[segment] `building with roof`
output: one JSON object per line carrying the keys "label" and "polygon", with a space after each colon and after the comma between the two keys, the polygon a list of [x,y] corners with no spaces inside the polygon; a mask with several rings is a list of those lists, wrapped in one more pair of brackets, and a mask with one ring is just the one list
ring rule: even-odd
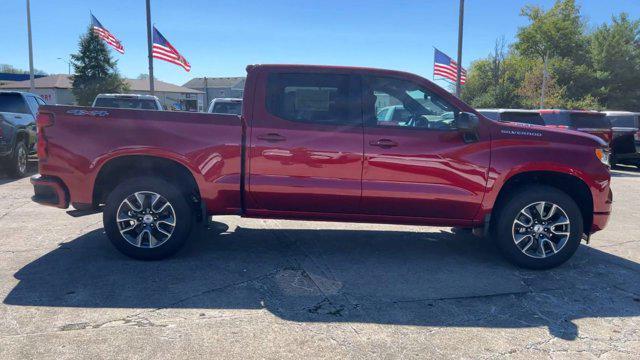
{"label": "building with roof", "polygon": [[[203,92],[185,87],[156,80],[154,82],[155,94],[165,108],[172,109],[190,111],[203,111],[205,102]],[[56,74],[35,79],[35,88],[34,93],[38,94],[49,104],[74,105],[77,103],[72,91],[71,75],[63,74]],[[127,93],[146,94],[150,94],[148,79],[124,79],[129,86]],[[30,87],[30,80],[16,81],[0,85],[0,89],[28,91]]]}
{"label": "building with roof", "polygon": [[245,82],[246,78],[244,77],[202,77],[198,78],[193,78],[182,86],[192,89],[204,92],[204,100],[207,105],[212,100],[216,98],[242,98],[243,96]]}
{"label": "building with roof", "polygon": [[[8,73],[4,72],[0,72],[0,85],[14,82],[19,81],[29,80],[30,79],[30,75],[28,73],[24,74]],[[45,75],[36,74],[33,78],[37,78],[45,76]]]}

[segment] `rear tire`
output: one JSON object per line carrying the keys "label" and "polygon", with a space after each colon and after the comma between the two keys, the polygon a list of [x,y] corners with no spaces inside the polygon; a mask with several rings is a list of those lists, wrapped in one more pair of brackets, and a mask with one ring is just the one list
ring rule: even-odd
{"label": "rear tire", "polygon": [[17,141],[12,155],[8,160],[7,167],[8,173],[10,177],[17,178],[21,178],[27,175],[28,160],[28,154],[26,146],[23,141]]}
{"label": "rear tire", "polygon": [[504,202],[498,210],[494,234],[495,242],[507,260],[518,266],[531,269],[549,269],[560,265],[567,261],[575,252],[579,246],[583,232],[583,218],[579,208],[575,201],[565,193],[553,187],[537,185],[519,189]]}
{"label": "rear tire", "polygon": [[155,260],[165,258],[174,254],[184,245],[191,232],[193,220],[193,212],[185,196],[178,187],[164,180],[147,177],[141,177],[126,181],[118,185],[108,196],[103,214],[103,221],[106,234],[116,248],[125,255],[133,258],[145,260]]}

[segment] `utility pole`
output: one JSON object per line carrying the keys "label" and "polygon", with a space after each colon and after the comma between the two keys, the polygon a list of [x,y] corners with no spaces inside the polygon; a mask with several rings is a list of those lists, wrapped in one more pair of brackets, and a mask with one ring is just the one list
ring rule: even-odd
{"label": "utility pole", "polygon": [[458,38],[457,61],[457,66],[456,89],[456,97],[460,97],[461,93],[461,84],[462,62],[462,54],[463,32],[464,5],[464,0],[460,0],[459,11],[459,25]]}
{"label": "utility pole", "polygon": [[148,53],[149,71],[150,93],[153,96],[155,91],[154,88],[154,79],[153,68],[152,45],[152,32],[151,17],[150,4],[150,0],[146,0],[146,9],[147,27]]}
{"label": "utility pole", "polygon": [[547,85],[548,70],[547,66],[548,60],[548,53],[544,55],[543,64],[543,70],[542,85],[541,92],[540,105],[540,109],[543,109],[545,106],[546,85]]}
{"label": "utility pole", "polygon": [[204,78],[204,89],[205,95],[204,93],[205,99],[205,105],[204,103],[205,113],[208,106],[209,101],[208,90],[208,80],[206,76]]}
{"label": "utility pole", "polygon": [[30,0],[26,0],[27,12],[27,18],[28,36],[29,58],[29,62],[30,84],[30,92],[34,92],[35,88],[34,73],[33,61],[32,38],[31,28],[30,7]]}

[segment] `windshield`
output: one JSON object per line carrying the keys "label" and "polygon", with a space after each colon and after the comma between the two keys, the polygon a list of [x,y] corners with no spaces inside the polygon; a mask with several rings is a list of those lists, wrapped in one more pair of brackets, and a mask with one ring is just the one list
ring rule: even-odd
{"label": "windshield", "polygon": [[12,93],[0,93],[0,112],[20,113],[25,114],[29,114],[29,111],[27,107],[25,102],[20,94]]}
{"label": "windshield", "polygon": [[150,99],[146,99],[124,98],[97,98],[94,105],[96,107],[122,108],[123,109],[136,109],[157,110],[156,100]]}
{"label": "windshield", "polygon": [[231,114],[240,115],[241,113],[242,102],[218,102],[216,104],[215,102],[212,111],[212,113],[224,114]]}

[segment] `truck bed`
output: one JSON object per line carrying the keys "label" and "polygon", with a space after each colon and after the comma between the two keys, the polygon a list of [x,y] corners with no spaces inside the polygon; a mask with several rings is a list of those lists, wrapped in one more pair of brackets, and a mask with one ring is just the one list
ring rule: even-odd
{"label": "truck bed", "polygon": [[190,171],[197,184],[207,209],[220,213],[232,213],[240,208],[241,149],[243,133],[240,117],[233,115],[83,107],[75,106],[44,106],[40,108],[40,116],[53,116],[53,125],[44,128],[41,135],[45,138],[47,156],[40,161],[39,171],[43,176],[59,178],[64,184],[71,204],[92,204],[95,179],[105,164],[114,159],[135,156],[140,158],[130,158],[142,163],[146,160],[145,156],[160,156],[183,165]]}

